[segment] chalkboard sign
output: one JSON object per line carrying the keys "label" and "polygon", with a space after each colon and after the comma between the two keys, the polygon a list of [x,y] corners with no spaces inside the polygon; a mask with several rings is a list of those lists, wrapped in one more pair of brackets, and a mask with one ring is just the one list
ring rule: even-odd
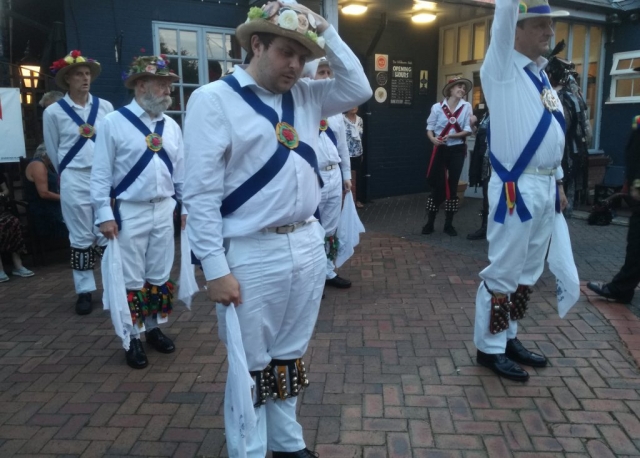
{"label": "chalkboard sign", "polygon": [[413,59],[391,59],[391,65],[390,72],[391,76],[390,103],[393,106],[411,106],[413,98]]}

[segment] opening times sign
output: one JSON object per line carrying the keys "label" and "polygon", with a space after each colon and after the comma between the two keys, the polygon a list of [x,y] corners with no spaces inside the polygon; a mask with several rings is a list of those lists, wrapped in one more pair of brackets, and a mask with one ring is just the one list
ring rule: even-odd
{"label": "opening times sign", "polygon": [[391,75],[390,100],[390,105],[395,106],[411,106],[413,99],[413,59],[391,59],[390,64]]}

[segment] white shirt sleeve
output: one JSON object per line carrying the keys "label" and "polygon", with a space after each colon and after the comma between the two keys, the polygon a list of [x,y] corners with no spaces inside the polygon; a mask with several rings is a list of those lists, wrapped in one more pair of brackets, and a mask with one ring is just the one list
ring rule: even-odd
{"label": "white shirt sleeve", "polygon": [[341,160],[340,165],[343,180],[351,180],[350,156],[347,141],[345,123],[340,120],[340,122],[336,123],[337,129],[336,135],[337,139],[337,147],[339,155]]}
{"label": "white shirt sleeve", "polygon": [[60,138],[59,137],[59,129],[56,119],[49,107],[44,111],[43,120],[43,133],[47,154],[56,172],[58,171],[58,150]]}
{"label": "white shirt sleeve", "polygon": [[437,114],[436,109],[440,109],[440,104],[436,103],[431,108],[430,114],[427,120],[427,131],[431,131],[435,133],[435,131],[437,123]]}
{"label": "white shirt sleeve", "polygon": [[[184,175],[185,175],[184,164],[184,145],[182,133],[177,125],[178,135],[178,148],[176,161],[174,165],[173,180],[176,198],[178,202],[182,203],[183,199]],[[183,215],[187,213],[186,208],[183,204],[181,212]]]}
{"label": "white shirt sleeve", "polygon": [[220,210],[224,192],[225,160],[225,152],[231,144],[231,127],[222,110],[215,95],[201,90],[196,90],[189,99],[184,128],[185,174],[183,202],[189,215],[189,223],[187,227],[190,244],[195,255],[201,262],[205,277],[207,281],[222,277],[230,273],[224,250],[222,234],[223,222]]}
{"label": "white shirt sleeve", "polygon": [[334,28],[330,26],[323,34],[326,42],[327,57],[334,75],[332,80],[324,80],[321,103],[321,117],[327,117],[344,112],[367,101],[373,93],[368,80],[358,59],[348,46],[343,42]]}
{"label": "white shirt sleeve", "polygon": [[463,130],[472,133],[472,129],[470,124],[471,116],[471,106],[469,103],[465,103],[465,108],[462,114],[463,119],[461,123],[460,124]]}
{"label": "white shirt sleeve", "polygon": [[481,78],[489,77],[496,81],[507,81],[513,79],[513,53],[515,42],[515,35],[517,24],[519,0],[496,0],[496,8],[491,33],[491,40],[481,70]]}
{"label": "white shirt sleeve", "polygon": [[100,133],[96,137],[96,141],[94,151],[94,161],[92,166],[90,190],[91,202],[93,206],[96,217],[96,224],[98,224],[115,219],[111,206],[111,199],[110,195],[113,184],[113,170],[115,159],[116,146],[111,131],[113,127],[108,119],[103,119],[100,124]]}

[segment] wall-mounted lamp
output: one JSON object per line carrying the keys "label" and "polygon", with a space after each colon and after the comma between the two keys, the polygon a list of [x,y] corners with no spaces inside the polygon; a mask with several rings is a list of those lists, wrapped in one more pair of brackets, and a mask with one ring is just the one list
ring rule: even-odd
{"label": "wall-mounted lamp", "polygon": [[428,10],[435,11],[437,7],[436,3],[429,1],[420,0],[416,0],[416,1],[413,7],[414,10]]}
{"label": "wall-mounted lamp", "polygon": [[32,99],[33,101],[31,92],[37,88],[40,77],[40,66],[36,59],[31,56],[30,51],[30,45],[28,41],[25,51],[25,54],[19,63],[19,69],[23,87],[27,89],[26,96],[26,103],[31,105]]}
{"label": "wall-mounted lamp", "polygon": [[418,13],[414,13],[411,18],[412,22],[419,24],[424,24],[429,23],[435,21],[436,17],[436,15],[432,13],[420,12]]}
{"label": "wall-mounted lamp", "polygon": [[342,6],[342,13],[349,15],[359,15],[363,14],[367,11],[368,7],[365,3],[355,2],[350,2]]}
{"label": "wall-mounted lamp", "polygon": [[619,25],[623,22],[622,21],[620,17],[617,13],[615,13],[607,16],[606,19],[607,23],[615,25]]}

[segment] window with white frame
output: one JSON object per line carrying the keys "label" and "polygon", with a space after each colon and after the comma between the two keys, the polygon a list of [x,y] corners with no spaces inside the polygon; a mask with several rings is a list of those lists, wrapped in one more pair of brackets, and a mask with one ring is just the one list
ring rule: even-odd
{"label": "window with white frame", "polygon": [[635,103],[640,102],[640,72],[633,71],[640,66],[640,50],[627,52],[613,54],[613,65],[610,73],[611,77],[611,86],[609,103]]}
{"label": "window with white frame", "polygon": [[233,66],[242,62],[242,49],[235,37],[233,29],[160,22],[155,21],[153,25],[154,54],[164,54],[169,58],[171,69],[179,75],[180,79],[174,86],[173,103],[167,113],[182,125],[188,100],[192,93],[200,86],[219,79]]}

